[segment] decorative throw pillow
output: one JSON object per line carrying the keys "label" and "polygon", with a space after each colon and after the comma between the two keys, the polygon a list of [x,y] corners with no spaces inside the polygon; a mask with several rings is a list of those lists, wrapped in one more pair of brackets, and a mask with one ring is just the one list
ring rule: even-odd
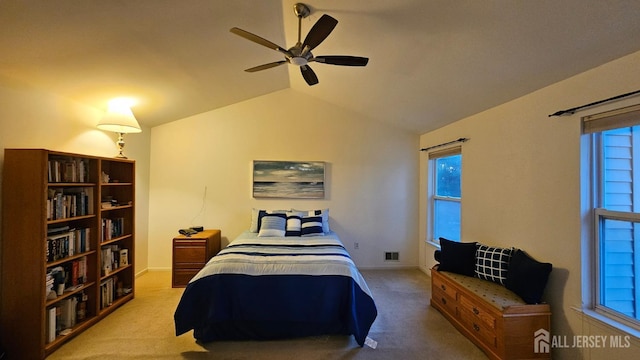
{"label": "decorative throw pillow", "polygon": [[297,210],[293,209],[292,212],[294,212],[298,214],[298,215],[302,217],[307,216],[321,216],[322,218],[323,233],[328,233],[330,232],[329,221],[329,209],[327,208],[328,209],[316,210]]}
{"label": "decorative throw pillow", "polygon": [[311,236],[324,235],[322,224],[322,216],[310,216],[301,218],[301,236]]}
{"label": "decorative throw pillow", "polygon": [[253,208],[252,211],[252,217],[250,226],[249,231],[254,233],[259,231],[260,229],[261,222],[262,218],[263,217],[268,214],[283,214],[287,212],[287,210],[262,210]]}
{"label": "decorative throw pillow", "polygon": [[478,278],[495,282],[504,285],[505,280],[508,272],[510,259],[511,259],[512,248],[505,248],[493,247],[480,244],[477,249],[476,254],[475,273]]}
{"label": "decorative throw pillow", "polygon": [[286,222],[286,214],[270,214],[268,215],[264,215],[261,220],[261,226],[258,235],[260,237],[281,237],[285,236]]}
{"label": "decorative throw pillow", "polygon": [[532,304],[540,303],[545,288],[552,268],[552,264],[539,262],[532,258],[522,250],[518,249],[512,255],[508,273],[505,282],[505,286],[523,299],[527,304]]}
{"label": "decorative throw pillow", "polygon": [[449,240],[441,237],[440,242],[441,249],[439,259],[440,257],[440,264],[437,271],[447,271],[474,277],[475,272],[475,258],[477,246],[477,242],[470,242],[466,243]]}
{"label": "decorative throw pillow", "polygon": [[299,216],[293,215],[289,215],[288,217],[287,215],[286,226],[286,231],[285,236],[301,236],[301,217]]}

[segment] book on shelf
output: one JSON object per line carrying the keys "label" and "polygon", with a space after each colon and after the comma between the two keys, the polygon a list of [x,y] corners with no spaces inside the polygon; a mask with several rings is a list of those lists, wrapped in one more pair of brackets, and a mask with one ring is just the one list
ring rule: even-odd
{"label": "book on shelf", "polygon": [[88,215],[93,214],[93,189],[82,187],[80,188],[53,188],[49,189],[47,199],[47,220],[55,220]]}
{"label": "book on shelf", "polygon": [[102,218],[102,242],[107,241],[124,235],[124,220],[123,216],[118,218]]}
{"label": "book on shelf", "polygon": [[58,228],[50,229],[53,231],[48,231],[47,240],[46,256],[48,262],[64,259],[66,257],[90,251],[90,228],[76,229],[71,229],[67,226]]}
{"label": "book on shelf", "polygon": [[119,258],[120,262],[120,266],[124,266],[129,265],[128,256],[128,249],[120,249],[120,253]]}
{"label": "book on shelf", "polygon": [[51,298],[52,297],[49,293],[54,292],[54,288],[55,280],[51,273],[49,272],[46,273],[45,290],[46,295],[47,293],[47,298]]}
{"label": "book on shelf", "polygon": [[[65,291],[72,291],[78,288],[87,282],[87,270],[88,272],[87,256],[80,257],[81,258],[68,262],[62,264],[58,266],[48,269],[46,275],[45,289],[48,299],[54,299],[58,296],[62,295]],[[54,295],[50,293],[54,291]]]}
{"label": "book on shelf", "polygon": [[79,300],[76,311],[77,311],[76,318],[78,323],[84,320],[87,316],[87,299],[88,299],[87,295],[83,291],[78,298]]}
{"label": "book on shelf", "polygon": [[61,323],[60,326],[62,330],[66,329],[70,329],[76,325],[76,320],[77,310],[78,298],[74,296],[65,299],[60,301],[61,313],[60,319]]}
{"label": "book on shelf", "polygon": [[100,307],[102,309],[112,305],[115,298],[115,288],[117,281],[117,276],[115,276],[102,281],[100,287],[101,300]]}
{"label": "book on shelf", "polygon": [[113,271],[123,265],[121,262],[121,250],[118,245],[108,245],[102,247],[101,251],[102,269],[102,275],[104,276],[109,275]]}
{"label": "book on shelf", "polygon": [[47,271],[47,275],[53,279],[53,285],[52,289],[58,296],[63,294],[65,287],[65,276],[64,269],[61,265],[56,267],[52,268]]}
{"label": "book on shelf", "polygon": [[62,300],[56,304],[56,305],[46,309],[46,338],[47,343],[54,342],[57,336],[66,335],[72,332],[74,326],[75,326],[87,317],[87,304],[88,296],[83,292]]}
{"label": "book on shelf", "polygon": [[64,157],[56,158],[51,157],[48,162],[48,181],[51,183],[57,183],[61,182],[66,183],[84,183],[89,181],[89,168],[87,159],[79,158],[66,158]]}
{"label": "book on shelf", "polygon": [[56,315],[57,309],[56,307],[52,307],[47,309],[47,343],[51,343],[51,342],[55,341],[56,335]]}
{"label": "book on shelf", "polygon": [[85,283],[87,279],[87,258],[85,255],[81,258],[65,264],[65,288],[74,288]]}

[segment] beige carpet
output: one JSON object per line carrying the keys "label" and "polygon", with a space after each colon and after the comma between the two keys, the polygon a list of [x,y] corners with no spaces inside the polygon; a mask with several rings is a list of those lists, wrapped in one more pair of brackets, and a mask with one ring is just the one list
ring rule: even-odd
{"label": "beige carpet", "polygon": [[171,288],[171,272],[150,272],[138,278],[136,285],[136,298],[118,309],[112,314],[63,346],[46,359],[52,360],[63,359],[234,359],[296,359],[315,360],[328,359],[488,359],[480,350],[450,325],[438,311],[429,306],[430,288],[430,277],[418,270],[370,270],[362,272],[373,294],[379,313],[368,336],[377,341],[376,349],[358,346],[352,336],[325,336],[275,341],[231,341],[197,344],[192,336],[192,332],[176,337],[173,324],[173,314],[183,290]]}

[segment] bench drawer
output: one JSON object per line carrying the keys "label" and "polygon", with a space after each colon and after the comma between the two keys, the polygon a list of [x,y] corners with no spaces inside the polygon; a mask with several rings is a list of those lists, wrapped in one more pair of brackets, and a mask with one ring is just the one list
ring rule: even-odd
{"label": "bench drawer", "polygon": [[432,301],[436,302],[441,306],[445,308],[447,312],[453,316],[457,315],[456,308],[456,302],[454,298],[452,298],[444,292],[434,286],[432,294]]}
{"label": "bench drawer", "polygon": [[497,349],[497,338],[496,334],[495,329],[491,329],[487,327],[483,321],[479,321],[478,317],[473,313],[464,308],[460,308],[460,319],[466,328],[486,345],[493,349]]}
{"label": "bench drawer", "polygon": [[451,299],[456,300],[458,295],[458,292],[456,287],[448,281],[443,279],[443,276],[434,271],[436,275],[432,276],[432,288],[437,289],[451,298]]}
{"label": "bench drawer", "polygon": [[485,307],[479,304],[477,300],[473,300],[469,299],[466,295],[462,294],[459,298],[459,303],[461,309],[466,311],[467,315],[476,322],[482,323],[486,327],[494,331],[495,331],[496,327],[496,316],[485,308]]}

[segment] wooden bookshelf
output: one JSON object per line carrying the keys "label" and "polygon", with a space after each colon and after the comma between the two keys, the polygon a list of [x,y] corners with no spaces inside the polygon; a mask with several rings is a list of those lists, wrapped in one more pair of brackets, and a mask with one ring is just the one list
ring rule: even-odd
{"label": "wooden bookshelf", "polygon": [[[65,343],[134,297],[135,268],[135,162],[127,159],[108,158],[38,149],[5,149],[2,177],[2,259],[0,325],[3,345],[10,358],[43,359]],[[120,250],[126,250],[126,262],[120,255]],[[115,224],[108,229],[102,224]]]}

